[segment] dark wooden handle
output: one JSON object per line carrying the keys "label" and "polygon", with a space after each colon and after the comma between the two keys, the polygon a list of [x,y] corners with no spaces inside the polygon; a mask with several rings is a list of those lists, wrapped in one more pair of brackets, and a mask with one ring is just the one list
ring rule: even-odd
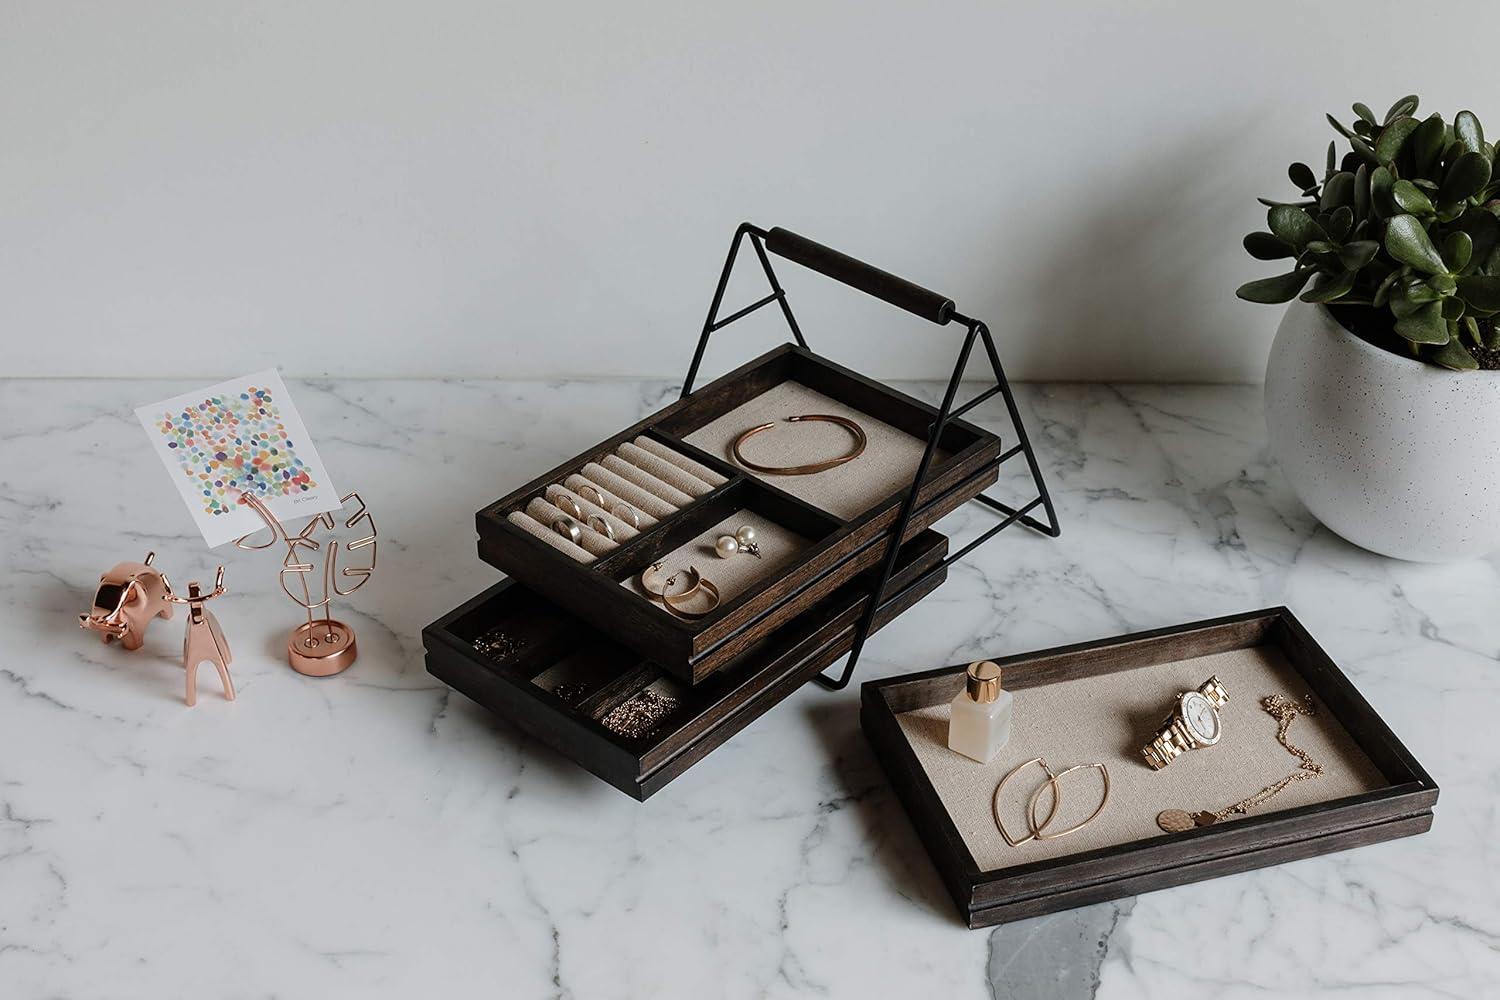
{"label": "dark wooden handle", "polygon": [[765,240],[765,248],[770,251],[930,321],[941,325],[948,323],[955,308],[951,299],[801,236],[778,227],[770,229]]}

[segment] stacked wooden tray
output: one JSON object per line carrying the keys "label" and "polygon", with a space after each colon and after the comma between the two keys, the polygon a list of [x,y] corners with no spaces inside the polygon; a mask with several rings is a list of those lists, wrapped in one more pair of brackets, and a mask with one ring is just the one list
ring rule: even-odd
{"label": "stacked wooden tray", "polygon": [[[646,798],[847,651],[936,417],[935,408],[793,345],[781,346],[589,449],[478,512],[479,555],[512,577],[446,615],[423,631],[429,671],[631,795]],[[943,582],[947,540],[927,526],[985,490],[998,476],[999,437],[961,420],[948,423],[903,537],[899,564],[875,623],[881,626]],[[543,536],[552,503],[567,503],[584,481],[614,485],[618,498],[634,495],[609,468],[640,482],[652,482],[620,464],[619,456],[651,453],[676,456],[700,472],[703,489],[683,495],[656,487],[674,501],[624,537],[586,539],[589,551]],[[753,473],[734,463],[727,444],[750,426],[812,411],[857,420],[869,439],[865,455],[826,473],[791,478]],[[638,573],[655,562],[739,580],[714,611],[693,621],[674,616],[639,590]],[[759,524],[774,554],[760,561],[741,554],[732,567],[713,556],[713,537],[741,522]],[[646,707],[666,715],[646,732],[622,732],[617,720]],[[779,432],[779,448],[797,448],[806,423]]]}
{"label": "stacked wooden tray", "polygon": [[[1430,828],[1439,787],[1286,607],[1272,609],[1001,659],[1005,685],[1013,692],[1016,727],[1002,755],[987,765],[960,759],[945,748],[947,705],[963,685],[963,666],[868,682],[862,688],[862,726],[965,922],[981,927],[1424,832]],[[1058,766],[1105,760],[1114,778],[1106,811],[1088,833],[1012,847],[995,830],[991,799],[997,779],[1016,764],[1040,754]],[[1139,754],[1173,693],[1199,683],[1216,673],[1230,692],[1220,744],[1187,754],[1161,772],[1150,771]],[[1289,735],[1324,767],[1315,780],[1300,781],[1249,814],[1176,834],[1160,830],[1155,819],[1161,809],[1216,810],[1282,777],[1298,763],[1275,744],[1276,723],[1262,709],[1259,700],[1275,692],[1298,702],[1310,695],[1316,714],[1299,719]]]}

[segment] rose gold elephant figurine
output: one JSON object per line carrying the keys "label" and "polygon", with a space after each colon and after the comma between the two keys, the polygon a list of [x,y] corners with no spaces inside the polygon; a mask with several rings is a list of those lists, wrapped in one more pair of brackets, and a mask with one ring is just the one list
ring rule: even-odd
{"label": "rose gold elephant figurine", "polygon": [[90,613],[79,615],[80,627],[100,632],[102,641],[119,640],[124,649],[133,650],[142,647],[147,627],[154,618],[170,619],[173,615],[169,588],[162,574],[151,567],[156,553],[148,552],[143,562],[121,562],[101,576]]}

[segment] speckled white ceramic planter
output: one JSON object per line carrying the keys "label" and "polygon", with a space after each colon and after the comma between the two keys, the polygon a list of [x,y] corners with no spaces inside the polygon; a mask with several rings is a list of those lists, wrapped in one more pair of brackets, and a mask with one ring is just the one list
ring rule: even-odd
{"label": "speckled white ceramic planter", "polygon": [[1453,372],[1383,350],[1347,332],[1324,307],[1292,302],[1278,330],[1268,361],[1265,390],[1270,449],[1300,500],[1323,524],[1353,543],[1377,553],[1408,560],[1442,562],[1482,556],[1500,548],[1500,372]]}

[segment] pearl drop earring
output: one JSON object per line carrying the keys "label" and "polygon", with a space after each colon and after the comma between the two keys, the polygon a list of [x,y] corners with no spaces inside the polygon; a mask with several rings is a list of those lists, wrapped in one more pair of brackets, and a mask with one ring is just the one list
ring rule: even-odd
{"label": "pearl drop earring", "polygon": [[743,525],[732,535],[725,535],[719,536],[715,544],[716,553],[719,558],[728,559],[742,552],[752,555],[758,559],[762,558],[754,530],[750,525]]}

